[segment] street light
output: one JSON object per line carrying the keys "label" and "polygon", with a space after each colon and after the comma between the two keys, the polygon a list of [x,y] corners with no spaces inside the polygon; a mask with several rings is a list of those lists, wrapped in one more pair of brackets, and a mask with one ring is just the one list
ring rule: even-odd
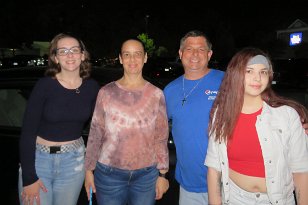
{"label": "street light", "polygon": [[148,20],[150,16],[150,15],[147,14],[145,17],[145,33],[148,34]]}

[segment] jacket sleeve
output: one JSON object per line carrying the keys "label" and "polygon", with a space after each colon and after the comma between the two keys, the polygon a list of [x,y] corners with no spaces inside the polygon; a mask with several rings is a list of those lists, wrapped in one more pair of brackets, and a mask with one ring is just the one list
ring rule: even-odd
{"label": "jacket sleeve", "polygon": [[212,136],[210,136],[209,139],[207,151],[205,162],[205,165],[209,167],[211,167],[220,172],[222,171],[221,169],[219,155],[218,144],[219,143],[214,141],[214,137]]}
{"label": "jacket sleeve", "polygon": [[290,158],[289,160],[291,169],[293,173],[296,172],[308,172],[308,137],[305,133],[305,131],[300,120],[299,116],[296,111],[292,108],[291,107],[288,111],[289,115],[290,135],[291,136],[289,145],[290,147]]}

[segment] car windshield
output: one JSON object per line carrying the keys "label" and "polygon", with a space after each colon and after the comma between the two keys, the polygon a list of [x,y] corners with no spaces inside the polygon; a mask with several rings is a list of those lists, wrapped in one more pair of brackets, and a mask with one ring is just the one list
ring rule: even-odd
{"label": "car windshield", "polygon": [[29,92],[30,91],[19,89],[5,89],[7,88],[1,89],[0,87],[0,126],[21,127],[22,123],[23,116],[25,109]]}

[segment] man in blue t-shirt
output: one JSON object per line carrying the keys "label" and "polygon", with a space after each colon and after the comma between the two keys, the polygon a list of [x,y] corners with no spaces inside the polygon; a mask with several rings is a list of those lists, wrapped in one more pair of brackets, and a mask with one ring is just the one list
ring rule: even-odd
{"label": "man in blue t-shirt", "polygon": [[[225,72],[208,68],[208,63],[213,53],[211,49],[212,45],[207,36],[203,33],[199,31],[190,31],[181,39],[180,43],[179,56],[183,65],[185,73],[181,76],[168,84],[164,90],[166,101],[168,118],[172,121],[172,133],[176,148],[177,159],[175,176],[180,185],[180,194],[179,205],[208,205],[207,174],[207,168],[204,164],[208,143],[208,122],[212,105],[215,99]],[[306,121],[303,126],[306,130],[306,134],[308,134],[308,124]]]}
{"label": "man in blue t-shirt", "polygon": [[175,176],[180,185],[180,194],[179,205],[203,205],[208,204],[207,185],[207,168],[204,164],[208,143],[208,122],[211,108],[220,86],[224,72],[217,70],[208,68],[208,63],[212,55],[212,45],[207,36],[203,33],[199,31],[190,31],[181,39],[179,52],[179,56],[182,62],[184,68],[185,74],[176,79],[167,85],[164,91],[166,99],[168,117],[172,122],[172,133],[176,147],[177,159]]}

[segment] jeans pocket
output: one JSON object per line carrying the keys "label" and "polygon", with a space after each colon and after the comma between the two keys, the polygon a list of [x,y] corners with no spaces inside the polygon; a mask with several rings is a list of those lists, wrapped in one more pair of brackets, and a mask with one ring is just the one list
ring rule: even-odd
{"label": "jeans pocket", "polygon": [[85,154],[85,146],[83,145],[81,146],[75,150],[73,152],[76,157],[84,156]]}
{"label": "jeans pocket", "polygon": [[113,172],[113,168],[111,167],[98,162],[97,162],[95,170],[96,170],[105,175],[109,175]]}
{"label": "jeans pocket", "polygon": [[142,169],[142,170],[146,172],[150,172],[154,170],[155,168],[156,170],[156,165],[151,165],[153,166],[146,167]]}

